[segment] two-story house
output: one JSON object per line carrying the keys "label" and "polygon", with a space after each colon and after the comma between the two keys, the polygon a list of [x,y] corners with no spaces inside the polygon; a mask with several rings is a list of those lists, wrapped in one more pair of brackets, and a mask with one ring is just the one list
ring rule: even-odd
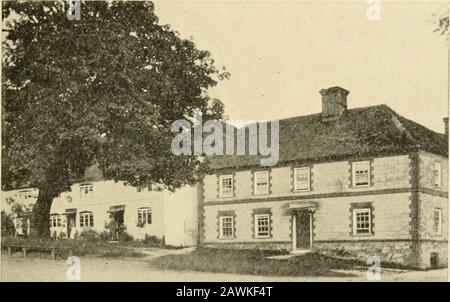
{"label": "two-story house", "polygon": [[[84,178],[74,183],[71,187],[71,191],[63,193],[53,201],[50,212],[50,234],[59,238],[67,238],[72,239],[80,235],[82,231],[91,229],[100,232],[106,231],[112,215],[119,225],[125,227],[126,232],[138,240],[143,239],[147,236],[153,236],[161,239],[164,238],[166,244],[177,246],[196,246],[198,237],[197,232],[197,211],[198,205],[197,188],[186,186],[174,192],[153,190],[148,187],[133,187],[121,182],[104,179],[101,172],[96,165],[86,170]],[[11,212],[11,204],[6,201],[10,200],[31,207],[36,201],[38,190],[30,188],[24,188],[17,190],[2,192],[2,203],[6,212]],[[22,219],[14,219],[16,227],[16,232],[19,236],[22,232],[20,223]]]}
{"label": "two-story house", "polygon": [[349,92],[339,87],[320,90],[322,97],[322,113],[279,120],[280,158],[278,164],[272,167],[260,167],[260,156],[214,156],[208,159],[210,170],[203,180],[199,230],[201,244],[205,246],[239,248],[284,249],[294,252],[316,251],[366,260],[368,256],[378,256],[383,261],[395,262],[419,267],[447,266],[448,211],[448,134],[439,134],[403,117],[385,105],[347,109],[347,96]]}

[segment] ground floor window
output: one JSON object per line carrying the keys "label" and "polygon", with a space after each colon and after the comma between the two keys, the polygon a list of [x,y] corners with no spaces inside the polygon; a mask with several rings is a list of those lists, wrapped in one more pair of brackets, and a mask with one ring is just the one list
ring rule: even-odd
{"label": "ground floor window", "polygon": [[61,216],[56,214],[50,216],[50,227],[61,227]]}
{"label": "ground floor window", "polygon": [[151,208],[139,208],[137,211],[138,219],[138,223],[139,225],[150,224],[152,223],[152,213]]}
{"label": "ground floor window", "polygon": [[367,235],[371,234],[371,223],[372,225],[371,216],[371,209],[369,208],[360,208],[358,209],[353,209],[353,234],[358,235]]}
{"label": "ground floor window", "polygon": [[81,212],[80,215],[80,227],[93,227],[94,225],[94,217],[92,212]]}
{"label": "ground floor window", "polygon": [[254,219],[255,227],[255,237],[260,238],[268,238],[270,235],[270,214],[256,214]]}
{"label": "ground floor window", "polygon": [[219,234],[221,239],[229,239],[234,237],[234,217],[232,216],[222,216],[220,217],[219,218],[220,227]]}

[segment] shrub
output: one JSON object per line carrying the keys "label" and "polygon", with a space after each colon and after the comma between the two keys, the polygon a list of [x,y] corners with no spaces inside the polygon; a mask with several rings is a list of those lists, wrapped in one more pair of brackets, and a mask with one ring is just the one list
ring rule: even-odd
{"label": "shrub", "polygon": [[133,236],[129,234],[126,230],[126,228],[123,224],[119,229],[118,234],[118,240],[123,242],[127,242],[132,241],[134,240]]}
{"label": "shrub", "polygon": [[165,238],[160,238],[156,236],[152,235],[145,234],[145,239],[143,240],[145,245],[153,247],[160,247],[165,246],[164,239]]}
{"label": "shrub", "polygon": [[119,241],[127,242],[135,240],[134,239],[134,237],[128,233],[128,232],[124,230],[125,231],[120,232],[119,235]]}
{"label": "shrub", "polygon": [[58,239],[63,240],[67,238],[67,236],[65,232],[60,232],[58,238]]}
{"label": "shrub", "polygon": [[9,236],[13,236],[15,233],[15,226],[12,217],[4,212],[5,211],[1,211],[1,236],[4,237]]}
{"label": "shrub", "polygon": [[80,239],[85,240],[90,242],[94,242],[99,240],[100,238],[99,234],[97,231],[90,229],[83,229],[80,234],[79,237]]}
{"label": "shrub", "polygon": [[104,242],[111,240],[111,235],[110,231],[105,230],[105,231],[100,232],[98,236],[99,236],[99,239]]}

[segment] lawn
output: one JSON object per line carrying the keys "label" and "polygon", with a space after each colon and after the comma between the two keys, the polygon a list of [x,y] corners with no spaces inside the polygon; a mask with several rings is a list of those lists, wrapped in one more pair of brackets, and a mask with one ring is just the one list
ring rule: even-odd
{"label": "lawn", "polygon": [[278,276],[351,276],[353,275],[333,270],[351,270],[358,266],[365,266],[365,263],[352,260],[345,260],[324,256],[317,253],[310,253],[287,259],[269,259],[266,257],[278,254],[273,252],[253,250],[242,250],[220,249],[203,248],[189,254],[162,256],[151,261],[152,266],[162,269],[187,270],[222,273],[259,275]]}
{"label": "lawn", "polygon": [[[267,256],[279,255],[283,253],[279,252],[252,250],[242,250],[201,248],[190,254],[172,255],[168,255],[157,258],[151,261],[152,266],[160,269],[179,270],[186,270],[206,272],[275,276],[354,276],[354,274],[341,271],[361,270],[366,271],[368,266],[365,262],[356,260],[338,258],[327,256],[317,253],[309,253],[286,259],[268,259]],[[382,263],[382,268],[411,269],[398,264],[390,263]]]}

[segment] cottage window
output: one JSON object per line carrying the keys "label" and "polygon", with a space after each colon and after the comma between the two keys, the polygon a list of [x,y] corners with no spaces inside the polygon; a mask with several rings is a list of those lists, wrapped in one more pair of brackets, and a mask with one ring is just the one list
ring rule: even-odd
{"label": "cottage window", "polygon": [[152,213],[151,208],[139,208],[137,211],[138,219],[138,223],[141,224],[152,224]]}
{"label": "cottage window", "polygon": [[232,197],[233,195],[233,175],[221,175],[220,178],[219,184],[220,188],[219,189],[220,197]]}
{"label": "cottage window", "polygon": [[371,209],[369,208],[365,208],[363,209],[354,209],[353,212],[353,233],[357,235],[367,235],[371,233]]}
{"label": "cottage window", "polygon": [[80,215],[80,227],[93,227],[94,225],[94,217],[92,212],[81,212]]}
{"label": "cottage window", "polygon": [[301,168],[295,168],[294,171],[294,190],[297,191],[309,191],[310,189],[310,168],[308,167],[303,167]]}
{"label": "cottage window", "polygon": [[439,162],[434,162],[434,187],[439,188],[441,187],[441,181],[442,176],[441,163]]}
{"label": "cottage window", "polygon": [[366,161],[362,162],[353,162],[352,165],[352,174],[353,186],[356,187],[365,187],[370,185],[370,163],[369,161]]}
{"label": "cottage window", "polygon": [[269,192],[269,172],[267,171],[263,171],[259,172],[254,172],[254,193],[257,194],[268,194]]}
{"label": "cottage window", "polygon": [[438,208],[436,208],[434,209],[433,222],[433,230],[435,235],[437,236],[441,236],[442,234],[442,209]]}
{"label": "cottage window", "polygon": [[19,191],[19,198],[23,200],[31,199],[33,197],[32,190],[21,190],[23,191]]}
{"label": "cottage window", "polygon": [[56,214],[54,214],[50,216],[50,227],[60,227],[61,225],[61,216]]}
{"label": "cottage window", "polygon": [[93,184],[80,184],[80,197],[83,197],[89,194],[92,194],[93,190]]}
{"label": "cottage window", "polygon": [[255,237],[258,238],[268,238],[270,235],[270,214],[258,214],[256,215],[255,216]]}
{"label": "cottage window", "polygon": [[234,217],[232,216],[221,216],[220,218],[219,216],[220,230],[220,238],[223,239],[228,239],[233,238],[234,234]]}

